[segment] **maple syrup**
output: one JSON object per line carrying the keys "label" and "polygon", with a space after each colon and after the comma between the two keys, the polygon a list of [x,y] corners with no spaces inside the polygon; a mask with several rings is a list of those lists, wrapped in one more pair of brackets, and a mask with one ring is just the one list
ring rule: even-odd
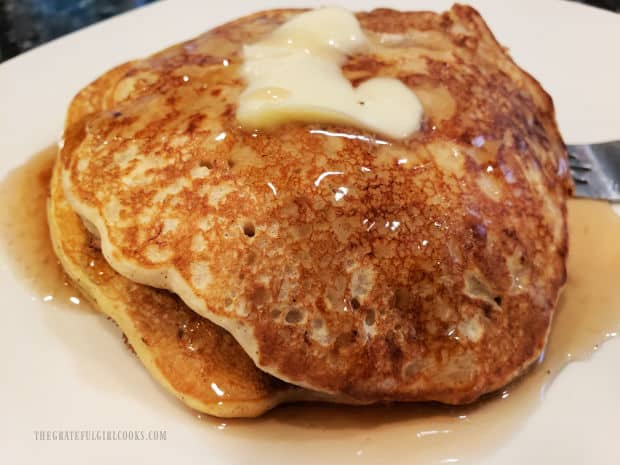
{"label": "maple syrup", "polygon": [[23,165],[12,171],[0,184],[0,203],[3,207],[0,213],[0,245],[6,249],[6,254],[10,257],[13,271],[26,285],[32,299],[46,304],[59,303],[74,308],[90,308],[79,293],[69,282],[52,248],[47,221],[46,209],[53,163],[58,150],[55,145],[40,152]]}
{"label": "maple syrup", "polygon": [[[352,407],[318,404],[296,404],[279,407],[260,418],[252,420],[224,420],[204,417],[219,432],[254,440],[253,449],[285,458],[296,457],[296,462],[316,461],[324,457],[330,464],[342,459],[359,463],[393,463],[406,457],[409,462],[463,463],[474,462],[494,451],[517,430],[544,399],[545,390],[568,362],[587,358],[607,339],[615,336],[620,330],[620,294],[617,287],[617,278],[620,265],[620,219],[605,202],[570,199],[569,204],[570,255],[568,261],[568,280],[557,309],[550,338],[544,355],[530,372],[516,382],[470,406],[452,407],[433,404],[396,404],[389,406]],[[12,268],[28,287],[31,298],[40,302],[71,307],[89,308],[77,291],[70,285],[52,249],[46,218],[46,206],[51,172],[57,149],[54,145],[9,174],[0,184],[0,241],[11,261]],[[299,456],[300,441],[328,441],[330,445]]]}

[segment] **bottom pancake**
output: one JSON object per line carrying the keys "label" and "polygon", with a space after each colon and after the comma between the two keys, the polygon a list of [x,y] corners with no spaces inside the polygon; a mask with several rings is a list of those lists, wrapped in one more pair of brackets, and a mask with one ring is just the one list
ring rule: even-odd
{"label": "bottom pancake", "polygon": [[307,391],[285,383],[259,370],[229,333],[193,312],[174,294],[135,283],[118,274],[108,265],[78,216],[73,211],[65,200],[59,174],[59,163],[55,165],[51,183],[51,194],[48,204],[48,220],[54,250],[71,281],[97,309],[117,323],[141,362],[158,382],[192,409],[219,417],[255,417],[281,403],[302,400],[327,400],[324,395]]}

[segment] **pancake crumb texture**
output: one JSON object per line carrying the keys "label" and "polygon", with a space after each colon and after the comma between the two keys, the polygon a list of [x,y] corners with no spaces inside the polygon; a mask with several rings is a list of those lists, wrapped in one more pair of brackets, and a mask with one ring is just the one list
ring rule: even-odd
{"label": "pancake crumb texture", "polygon": [[69,204],[100,235],[103,254],[113,268],[131,281],[172,291],[191,309],[230,333],[259,368],[287,382],[329,394],[347,395],[358,401],[438,401],[455,404],[469,402],[510,382],[530,365],[544,349],[558,295],[566,279],[567,231],[565,202],[572,186],[563,142],[557,128],[552,101],[539,84],[512,61],[474,9],[458,4],[444,14],[380,9],[356,15],[370,41],[370,52],[349,58],[342,71],[355,86],[374,76],[397,77],[417,94],[425,111],[421,129],[406,140],[389,141],[349,126],[291,123],[269,131],[243,131],[235,118],[236,103],[245,86],[238,74],[243,44],[259,40],[300,10],[272,10],[245,17],[145,59],[118,66],[81,91],[70,106],[61,156],[61,181]]}

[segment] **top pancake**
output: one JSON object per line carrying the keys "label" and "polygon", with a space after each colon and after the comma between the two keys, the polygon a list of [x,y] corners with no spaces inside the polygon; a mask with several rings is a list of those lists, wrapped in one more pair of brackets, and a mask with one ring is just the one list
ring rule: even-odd
{"label": "top pancake", "polygon": [[357,16],[372,44],[370,53],[349,58],[342,71],[355,85],[372,76],[398,77],[420,97],[426,116],[421,130],[405,141],[385,141],[350,126],[290,124],[268,132],[250,132],[237,127],[235,105],[244,85],[238,75],[242,44],[254,42],[300,11],[274,10],[247,16],[142,61],[122,65],[97,80],[97,95],[86,86],[78,100],[92,106],[92,113],[67,127],[62,154],[64,190],[71,205],[100,236],[104,255],[114,269],[132,280],[176,292],[192,309],[229,331],[260,368],[284,380],[327,393],[344,393],[360,400],[435,400],[451,403],[468,402],[511,381],[539,356],[544,346],[559,292],[566,278],[565,263],[567,251],[566,198],[571,186],[564,145],[556,126],[552,101],[537,82],[514,64],[473,8],[457,5],[445,14],[377,10]]}

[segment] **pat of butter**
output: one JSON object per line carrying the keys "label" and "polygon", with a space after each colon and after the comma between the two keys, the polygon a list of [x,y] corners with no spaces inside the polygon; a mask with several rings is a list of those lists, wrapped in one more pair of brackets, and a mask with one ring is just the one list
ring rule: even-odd
{"label": "pat of butter", "polygon": [[372,78],[354,88],[341,72],[341,67],[348,56],[368,50],[368,43],[355,16],[349,11],[339,8],[324,8],[300,14],[284,24],[263,40],[244,47],[244,62],[240,72],[248,85],[240,96],[237,111],[237,118],[242,126],[259,129],[271,127],[289,121],[336,123],[347,124],[373,131],[384,136],[399,139],[407,137],[420,128],[422,107],[416,95],[398,79],[383,77]]}

